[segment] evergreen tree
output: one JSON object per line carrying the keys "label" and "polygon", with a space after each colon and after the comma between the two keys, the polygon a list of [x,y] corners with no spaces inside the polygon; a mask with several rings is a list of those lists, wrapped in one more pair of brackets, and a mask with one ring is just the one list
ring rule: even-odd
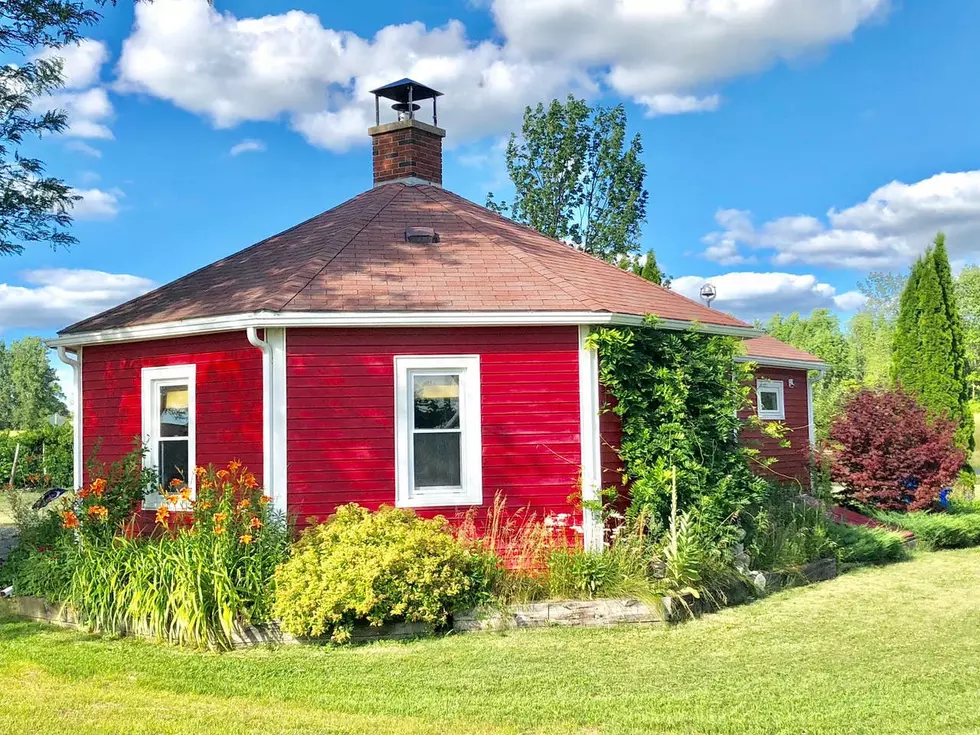
{"label": "evergreen tree", "polygon": [[669,287],[671,281],[670,277],[665,275],[659,266],[656,259],[655,252],[650,248],[643,258],[632,258],[627,261],[627,266],[630,271],[653,283],[667,287]]}
{"label": "evergreen tree", "polygon": [[968,406],[969,388],[966,378],[967,368],[963,326],[956,303],[954,287],[943,235],[939,234],[925,255],[916,262],[902,296],[893,352],[893,376],[903,389],[917,397],[924,406],[934,413],[945,415],[958,424],[956,439],[960,446],[973,449],[973,418]]}

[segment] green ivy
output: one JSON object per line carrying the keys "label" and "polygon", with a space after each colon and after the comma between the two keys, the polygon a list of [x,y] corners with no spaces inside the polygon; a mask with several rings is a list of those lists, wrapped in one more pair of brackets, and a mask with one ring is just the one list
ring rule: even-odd
{"label": "green ivy", "polygon": [[741,348],[737,339],[688,331],[683,332],[660,329],[657,320],[650,316],[641,328],[601,328],[590,334],[589,345],[598,350],[600,381],[616,401],[605,408],[621,417],[623,435],[620,450],[626,476],[631,484],[631,515],[643,512],[667,526],[671,503],[671,468],[676,467],[679,509],[694,511],[711,525],[721,526],[737,518],[740,511],[763,494],[767,484],[750,471],[749,451],[740,445],[738,412],[748,401],[750,366],[734,362]]}

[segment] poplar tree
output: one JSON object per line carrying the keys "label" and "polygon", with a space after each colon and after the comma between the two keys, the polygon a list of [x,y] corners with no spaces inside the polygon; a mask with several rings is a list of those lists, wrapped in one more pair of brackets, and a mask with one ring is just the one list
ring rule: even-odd
{"label": "poplar tree", "polygon": [[973,450],[973,418],[968,406],[969,388],[966,379],[967,366],[964,341],[964,329],[957,305],[944,237],[941,232],[922,258],[914,265],[906,287],[902,294],[893,350],[893,378],[903,389],[913,395],[932,413],[944,415],[957,423],[956,443]]}

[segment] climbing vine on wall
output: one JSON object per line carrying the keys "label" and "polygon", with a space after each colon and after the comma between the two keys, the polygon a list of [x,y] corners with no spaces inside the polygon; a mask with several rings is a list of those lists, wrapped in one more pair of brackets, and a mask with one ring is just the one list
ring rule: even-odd
{"label": "climbing vine on wall", "polygon": [[695,510],[707,521],[720,524],[736,519],[740,511],[761,496],[767,484],[750,471],[751,451],[740,446],[738,410],[747,404],[750,366],[733,361],[741,347],[736,339],[691,331],[679,332],[657,328],[657,320],[651,316],[641,328],[601,328],[590,335],[590,345],[598,350],[600,381],[616,401],[605,409],[620,415],[623,435],[620,450],[625,472],[631,483],[631,513],[645,512],[665,523],[670,511],[670,468],[677,467],[678,502],[681,510]]}

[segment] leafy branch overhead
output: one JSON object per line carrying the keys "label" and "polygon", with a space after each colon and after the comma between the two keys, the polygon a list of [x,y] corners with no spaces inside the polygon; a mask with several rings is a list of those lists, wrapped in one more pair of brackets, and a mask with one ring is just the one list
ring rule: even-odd
{"label": "leafy branch overhead", "polygon": [[98,9],[108,4],[115,4],[114,0],[97,0],[89,3],[77,0],[0,0],[0,52],[6,57],[6,64],[0,68],[0,255],[22,253],[28,243],[47,243],[56,248],[72,245],[77,239],[66,231],[72,221],[70,210],[79,198],[63,180],[46,174],[45,164],[39,159],[22,155],[21,148],[28,139],[63,132],[69,123],[64,110],[39,111],[45,97],[63,85],[62,59],[39,54],[46,49],[59,49],[78,42],[85,27],[93,25],[102,18]]}
{"label": "leafy branch overhead", "polygon": [[526,108],[521,135],[512,134],[506,152],[507,169],[516,191],[512,202],[496,201],[492,193],[488,194],[487,206],[553,238],[566,241],[593,255],[612,261],[638,253],[641,225],[645,220],[648,194],[644,187],[646,168],[641,160],[642,146],[640,134],[627,139],[625,108],[621,105],[609,108],[591,105],[570,95],[564,103],[554,99],[547,108],[542,104]]}

